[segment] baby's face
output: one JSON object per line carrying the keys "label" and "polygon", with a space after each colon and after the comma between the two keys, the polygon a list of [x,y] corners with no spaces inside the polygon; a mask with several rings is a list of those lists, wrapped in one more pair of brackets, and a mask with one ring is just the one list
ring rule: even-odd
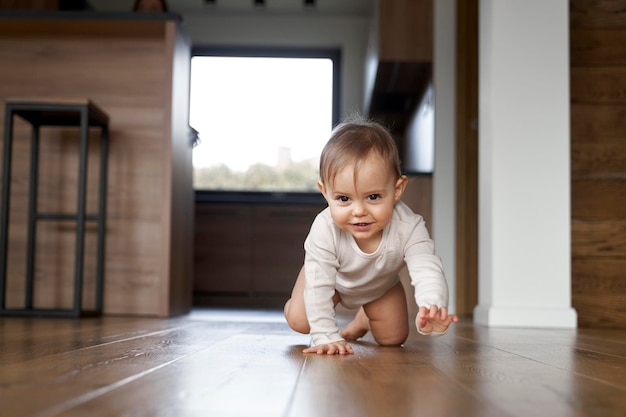
{"label": "baby's face", "polygon": [[333,183],[328,185],[320,184],[320,188],[328,203],[334,223],[343,230],[351,234],[360,248],[365,252],[370,253],[376,250],[381,240],[383,229],[391,220],[395,203],[399,200],[406,185],[406,177],[396,179],[392,170],[376,154],[370,154],[358,167],[358,173],[355,172],[355,165],[349,165],[337,173]]}

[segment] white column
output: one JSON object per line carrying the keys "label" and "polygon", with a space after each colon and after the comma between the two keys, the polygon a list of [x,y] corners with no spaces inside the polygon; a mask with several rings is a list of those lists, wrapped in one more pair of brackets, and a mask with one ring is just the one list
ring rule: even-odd
{"label": "white column", "polygon": [[491,326],[576,328],[576,311],[571,308],[569,99],[569,28],[567,0],[480,0],[479,61],[479,110],[480,118],[479,141],[479,303],[474,312],[474,322]]}

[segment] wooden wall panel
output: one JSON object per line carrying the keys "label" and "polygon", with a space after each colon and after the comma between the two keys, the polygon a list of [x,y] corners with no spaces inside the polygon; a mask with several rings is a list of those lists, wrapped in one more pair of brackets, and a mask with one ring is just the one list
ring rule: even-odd
{"label": "wooden wall panel", "polygon": [[581,142],[585,142],[589,143],[598,142],[603,143],[610,140],[612,142],[623,143],[623,135],[626,130],[626,106],[601,105],[595,104],[580,104],[572,103],[571,108],[571,135],[572,143]]}
{"label": "wooden wall panel", "polygon": [[243,205],[225,204],[213,204],[197,203],[195,208],[194,253],[194,279],[193,284],[194,292],[201,293],[213,292],[218,293],[246,293],[250,291],[253,285],[252,266],[252,207]]}
{"label": "wooden wall panel", "polygon": [[253,224],[254,230],[252,246],[253,250],[253,292],[283,295],[286,300],[291,292],[295,280],[304,262],[304,241],[309,232],[312,223],[315,217],[324,207],[314,206],[260,205],[255,207]]}
{"label": "wooden wall panel", "polygon": [[431,62],[433,50],[433,0],[380,0],[378,4],[378,17],[379,33],[378,56],[381,61],[394,61],[405,62],[420,61]]}
{"label": "wooden wall panel", "polygon": [[623,324],[626,319],[626,281],[623,276],[626,269],[626,260],[622,257],[585,257],[573,257],[572,268],[573,272],[572,281],[572,302],[578,312],[579,327],[607,327],[611,328],[624,327]]}
{"label": "wooden wall panel", "polygon": [[572,220],[572,256],[578,258],[588,257],[589,258],[595,258],[614,257],[626,259],[626,219],[620,220],[608,219],[610,220]]}
{"label": "wooden wall panel", "polygon": [[456,209],[456,313],[463,315],[472,315],[474,308],[478,303],[478,129],[477,124],[479,115],[478,102],[478,0],[468,0],[457,3],[456,32],[457,49],[456,62]]}
{"label": "wooden wall panel", "polygon": [[571,153],[572,163],[571,170],[573,179],[585,176],[601,176],[605,178],[611,178],[623,176],[626,163],[626,142],[622,143],[617,141],[614,142],[608,141],[601,143],[579,143],[573,142],[571,145]]}
{"label": "wooden wall panel", "polygon": [[413,112],[423,96],[432,78],[433,32],[433,0],[374,0],[375,10],[369,42],[366,63],[365,98],[364,111],[370,117],[380,121],[388,126],[402,147],[405,133]]}
{"label": "wooden wall panel", "polygon": [[571,82],[571,103],[591,103],[599,105],[623,105],[626,101],[626,67],[572,67],[570,72]]}
{"label": "wooden wall panel", "polygon": [[432,212],[432,175],[420,175],[416,176],[410,176],[402,201],[406,203],[414,212],[420,214],[424,219],[432,237],[433,231],[433,225],[432,221],[433,217]]}
{"label": "wooden wall panel", "polygon": [[[433,217],[432,208],[432,175],[409,176],[409,181],[402,199],[414,212],[419,214],[423,217],[429,232],[432,238],[433,232],[432,221]],[[414,290],[412,286],[410,277],[405,267],[399,274],[404,288],[410,317],[415,317],[418,311],[414,296]]]}
{"label": "wooden wall panel", "polygon": [[570,25],[571,29],[588,28],[595,30],[605,28],[614,28],[623,29],[626,21],[626,11],[622,0],[570,0]]}
{"label": "wooden wall panel", "polygon": [[626,181],[623,179],[614,179],[594,178],[589,174],[589,179],[572,181],[571,200],[572,219],[603,219],[619,221],[626,218]]}
{"label": "wooden wall panel", "polygon": [[[104,311],[108,314],[119,314],[164,316],[186,311],[190,308],[191,274],[191,230],[193,222],[191,168],[191,156],[186,119],[188,88],[189,42],[181,33],[175,20],[141,20],[126,15],[113,18],[80,20],[47,18],[35,19],[0,19],[0,103],[10,97],[89,97],[110,116],[110,133]],[[64,128],[42,132],[42,150],[40,206],[56,210],[74,211],[77,155],[77,135],[74,130]],[[11,227],[18,231],[23,227],[28,160],[28,133],[25,122],[17,130],[13,174]],[[45,247],[36,271],[43,284],[41,292],[54,300],[60,288],[50,276],[58,275],[62,264],[73,255],[70,239],[60,247],[60,257],[53,257]],[[93,132],[90,160],[89,183],[94,191],[97,180],[97,132]],[[10,241],[10,258],[22,263],[22,237],[12,234]],[[10,273],[13,283],[23,279],[22,265],[13,265]],[[88,208],[97,205],[97,196],[88,195]],[[180,79],[174,89],[174,71]],[[4,127],[4,112],[0,112],[0,124]],[[174,91],[177,95],[176,107],[172,105]],[[174,68],[176,60],[182,60],[183,65]],[[59,259],[59,266],[52,266],[53,259]]]}
{"label": "wooden wall panel", "polygon": [[165,200],[170,206],[170,214],[164,225],[170,236],[162,241],[164,250],[169,256],[169,286],[163,286],[167,293],[163,295],[161,315],[168,315],[186,313],[192,304],[193,276],[193,244],[194,210],[193,169],[189,123],[189,103],[191,60],[191,53],[187,38],[173,25],[167,25],[166,30],[166,39],[165,46],[169,56],[165,59],[173,64],[168,67],[172,71],[168,76],[171,80],[169,104],[170,125],[166,132],[170,131],[172,145],[165,149],[170,152],[166,159],[171,161],[170,172],[167,177],[169,182],[169,194]]}
{"label": "wooden wall panel", "polygon": [[288,298],[304,260],[303,244],[315,216],[323,209],[324,205],[259,204],[249,203],[241,204],[197,203],[196,208],[194,283],[195,301],[200,304],[267,307],[281,307]]}
{"label": "wooden wall panel", "polygon": [[572,289],[572,304],[578,310],[579,326],[626,327],[626,202],[626,50],[623,45],[626,41],[626,0],[570,0],[571,109],[571,141]]}
{"label": "wooden wall panel", "polygon": [[626,63],[626,48],[623,47],[626,43],[626,32],[622,29],[572,29],[570,32],[571,47],[570,62],[573,66],[581,65],[586,66],[596,63],[600,63],[603,65],[612,65],[624,66]]}

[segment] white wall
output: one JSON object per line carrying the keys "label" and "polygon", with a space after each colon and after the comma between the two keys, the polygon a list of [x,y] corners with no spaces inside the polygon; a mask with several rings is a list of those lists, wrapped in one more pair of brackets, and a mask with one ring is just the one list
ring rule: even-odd
{"label": "white wall", "polygon": [[435,0],[434,5],[434,80],[435,124],[435,149],[433,183],[433,218],[432,235],[437,253],[442,259],[450,292],[449,303],[449,312],[455,312],[456,297],[455,250],[456,219],[455,200],[455,134],[456,115],[455,108],[456,104],[455,97],[456,93],[455,72],[456,0]]}
{"label": "white wall", "polygon": [[407,142],[405,146],[406,153],[403,159],[403,163],[407,170],[411,172],[432,172],[434,167],[434,122],[435,118],[434,99],[434,93],[432,84],[430,84],[424,93],[417,108],[410,121],[407,127],[406,138]]}

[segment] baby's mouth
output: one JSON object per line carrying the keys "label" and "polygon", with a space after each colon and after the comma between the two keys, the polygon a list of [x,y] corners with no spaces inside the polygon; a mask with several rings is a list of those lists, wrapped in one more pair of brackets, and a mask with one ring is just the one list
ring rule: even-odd
{"label": "baby's mouth", "polygon": [[361,222],[357,223],[353,223],[352,226],[353,230],[358,231],[365,231],[370,229],[371,225],[371,223],[364,222]]}

